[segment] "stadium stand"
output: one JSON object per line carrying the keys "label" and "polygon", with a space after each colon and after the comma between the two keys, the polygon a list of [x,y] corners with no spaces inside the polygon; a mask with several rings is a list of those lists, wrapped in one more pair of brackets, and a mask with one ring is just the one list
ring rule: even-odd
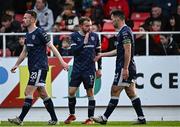
{"label": "stadium stand", "polygon": [[24,14],[15,14],[15,20],[21,23],[22,23],[23,15]]}
{"label": "stadium stand", "polygon": [[139,30],[139,26],[145,23],[144,22],[149,16],[150,18],[150,13],[146,12],[133,12],[131,16],[131,20],[135,22],[134,23],[133,31],[138,31]]}
{"label": "stadium stand", "polygon": [[108,32],[106,31],[110,32],[114,32],[115,30],[113,24],[110,22],[105,22],[103,26],[102,31],[105,31]]}

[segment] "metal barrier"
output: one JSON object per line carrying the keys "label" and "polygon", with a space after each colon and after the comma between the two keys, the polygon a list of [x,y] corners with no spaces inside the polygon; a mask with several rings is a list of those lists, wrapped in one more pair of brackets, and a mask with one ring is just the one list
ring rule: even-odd
{"label": "metal barrier", "polygon": [[[175,32],[169,31],[167,32],[133,32],[133,34],[145,34],[146,36],[146,56],[150,55],[149,54],[149,35],[152,34],[180,34],[180,31]],[[6,36],[18,36],[25,35],[25,33],[0,33],[0,36],[4,37],[3,38],[3,57],[6,57]],[[48,33],[48,36],[49,34],[52,42],[53,42],[53,36],[56,35],[69,35],[72,33],[70,32],[57,32],[55,33]],[[97,32],[98,36],[99,36],[99,40],[101,40],[101,35],[105,35],[109,34],[114,35],[112,34],[117,34],[117,32]],[[53,56],[53,54],[51,51],[51,56]]]}

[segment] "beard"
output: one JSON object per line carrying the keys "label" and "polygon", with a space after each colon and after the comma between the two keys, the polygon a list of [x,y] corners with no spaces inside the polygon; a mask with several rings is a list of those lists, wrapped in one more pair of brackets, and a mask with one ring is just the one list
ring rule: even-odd
{"label": "beard", "polygon": [[113,23],[114,28],[116,29],[120,28],[119,27],[118,23]]}
{"label": "beard", "polygon": [[85,34],[89,32],[91,30],[89,29],[87,30],[83,30],[84,35]]}

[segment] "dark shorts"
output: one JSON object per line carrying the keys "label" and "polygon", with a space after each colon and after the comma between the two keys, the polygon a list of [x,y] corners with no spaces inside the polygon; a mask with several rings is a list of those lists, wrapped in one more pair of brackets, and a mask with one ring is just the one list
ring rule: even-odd
{"label": "dark shorts", "polygon": [[47,74],[47,70],[35,70],[37,71],[32,70],[34,71],[29,71],[30,76],[29,77],[28,85],[39,86],[45,86],[45,83]]}
{"label": "dark shorts", "polygon": [[127,80],[125,80],[122,78],[122,69],[120,69],[121,71],[117,71],[116,69],[113,83],[113,85],[120,86],[127,86],[128,87],[131,83],[135,83],[136,81],[136,71],[134,70],[129,70],[129,76]]}
{"label": "dark shorts", "polygon": [[77,72],[72,72],[71,77],[71,79],[69,85],[71,87],[79,87],[82,82],[83,82],[85,90],[86,89],[93,88],[94,84],[95,74],[95,72],[81,72],[75,73]]}

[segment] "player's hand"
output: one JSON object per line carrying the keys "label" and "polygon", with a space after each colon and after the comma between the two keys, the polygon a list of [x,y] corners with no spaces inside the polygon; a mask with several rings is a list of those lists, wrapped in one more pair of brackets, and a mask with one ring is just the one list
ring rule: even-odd
{"label": "player's hand", "polygon": [[96,57],[95,55],[94,61],[97,62],[102,56],[102,54],[100,52]]}
{"label": "player's hand", "polygon": [[123,67],[122,71],[122,75],[124,80],[127,80],[129,76],[129,70],[128,69],[124,69]]}
{"label": "player's hand", "polygon": [[12,72],[10,73],[15,73],[17,68],[19,67],[15,65],[10,71]]}
{"label": "player's hand", "polygon": [[89,35],[91,33],[87,32],[84,39],[84,44],[87,44],[88,43]]}
{"label": "player's hand", "polygon": [[69,67],[69,65],[65,62],[63,62],[62,65],[63,69],[67,71],[68,71]]}
{"label": "player's hand", "polygon": [[102,75],[101,70],[96,70],[96,78],[100,78]]}

